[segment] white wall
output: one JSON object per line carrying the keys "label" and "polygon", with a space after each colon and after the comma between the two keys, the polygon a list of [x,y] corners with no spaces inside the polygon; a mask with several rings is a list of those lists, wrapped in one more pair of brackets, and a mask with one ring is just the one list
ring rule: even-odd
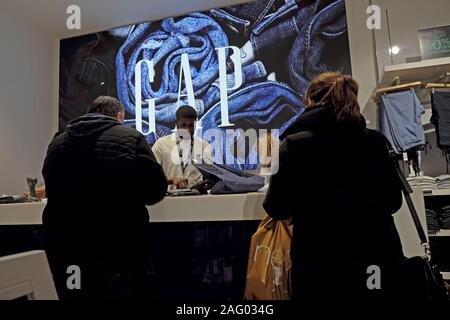
{"label": "white wall", "polygon": [[[418,36],[418,30],[442,26],[450,25],[450,1],[446,0],[373,0],[373,3],[379,5],[382,9],[382,29],[375,32],[380,70],[386,65],[405,63],[407,58],[420,58],[420,50]],[[400,50],[399,54],[391,56],[389,53],[389,36],[392,46],[398,46]],[[387,10],[389,21],[389,30],[388,28],[386,12]]]}
{"label": "white wall", "polygon": [[[418,30],[428,28],[446,25],[450,25],[450,0],[444,0],[346,0],[348,27],[353,75],[360,85],[359,101],[365,117],[370,122],[368,126],[372,128],[376,127],[376,106],[372,100],[372,93],[378,83],[378,78],[383,75],[384,66],[403,63],[412,58],[420,58],[420,51],[418,37]],[[368,17],[366,9],[371,4],[379,5],[381,9],[381,30],[370,31],[365,24]],[[389,52],[390,44],[400,47],[400,51],[398,55],[391,56]]]}
{"label": "white wall", "polygon": [[[40,177],[41,168],[47,146],[53,134],[57,129],[57,121],[59,42],[54,34],[45,33],[3,9],[0,12],[0,40],[2,44],[0,52],[0,193],[19,193],[26,189],[25,178],[30,175]],[[392,43],[401,46],[402,51],[395,59],[395,63],[404,62],[405,58],[419,54],[417,35],[417,29],[445,24],[450,7],[450,1],[446,0],[371,0],[346,0],[353,77],[360,83],[360,104],[365,109],[363,113],[370,122],[369,127],[374,127],[375,107],[370,103],[371,93],[377,84],[378,70],[375,48],[381,61],[386,61],[385,53],[387,49],[385,19],[383,29],[374,33],[366,27],[367,14],[366,9],[372,3],[379,3],[383,9],[387,8],[390,13]],[[84,29],[82,33],[88,33],[95,30]]]}
{"label": "white wall", "polygon": [[352,74],[355,79],[360,85],[359,96],[359,102],[362,108],[364,108],[372,93],[377,84],[377,71],[375,51],[374,36],[373,32],[367,28],[366,22],[369,15],[366,12],[367,8],[370,4],[370,0],[346,0],[346,11],[348,26],[349,41],[352,69]]}
{"label": "white wall", "polygon": [[57,118],[54,95],[55,91],[54,65],[52,61],[56,60],[54,42],[50,36],[45,34],[4,10],[0,10],[0,43],[2,43],[0,51],[0,193],[18,194],[26,190],[26,177],[30,176],[37,177],[42,181],[40,173],[47,146],[56,128]]}

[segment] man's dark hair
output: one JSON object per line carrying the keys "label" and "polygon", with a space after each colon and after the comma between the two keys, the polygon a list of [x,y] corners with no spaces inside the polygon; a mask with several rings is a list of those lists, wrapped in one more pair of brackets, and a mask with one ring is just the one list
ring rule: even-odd
{"label": "man's dark hair", "polygon": [[119,112],[124,112],[124,108],[121,102],[117,99],[113,97],[109,96],[100,96],[95,99],[91,105],[88,110],[88,113],[98,113],[111,117],[115,118]]}
{"label": "man's dark hair", "polygon": [[189,105],[182,105],[184,106],[180,106],[176,112],[176,119],[179,120],[180,118],[197,119],[197,113],[195,109]]}

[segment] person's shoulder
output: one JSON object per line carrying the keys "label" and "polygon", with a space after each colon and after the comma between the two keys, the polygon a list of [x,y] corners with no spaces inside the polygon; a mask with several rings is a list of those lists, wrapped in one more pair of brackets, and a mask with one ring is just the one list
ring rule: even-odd
{"label": "person's shoulder", "polygon": [[375,143],[379,143],[379,144],[384,146],[387,143],[389,143],[385,135],[382,133],[376,130],[366,128],[366,129],[363,130],[365,136],[369,139]]}
{"label": "person's shoulder", "polygon": [[55,133],[49,145],[49,150],[52,149],[62,146],[63,146],[68,138],[68,136],[67,131],[62,130]]}
{"label": "person's shoulder", "polygon": [[162,136],[160,137],[156,140],[155,144],[160,144],[164,145],[172,143],[175,143],[175,138],[173,134],[169,134],[169,135]]}
{"label": "person's shoulder", "polygon": [[307,142],[311,140],[315,137],[315,134],[310,130],[306,130],[294,134],[288,135],[285,139],[285,140],[288,145],[294,144],[299,144]]}
{"label": "person's shoulder", "polygon": [[141,139],[145,140],[145,136],[134,128],[124,125],[118,125],[109,129],[102,133],[103,141],[115,141],[118,143],[125,143],[130,144],[128,143],[134,144]]}
{"label": "person's shoulder", "polygon": [[174,133],[170,133],[172,134],[165,135],[157,139],[160,140],[161,142],[174,141],[175,141],[175,135]]}
{"label": "person's shoulder", "polygon": [[115,133],[120,135],[127,136],[139,137],[143,136],[143,134],[135,129],[131,127],[124,125],[119,125],[112,127],[110,130],[114,131]]}
{"label": "person's shoulder", "polygon": [[279,151],[281,153],[295,153],[300,150],[304,150],[313,148],[317,145],[314,132],[308,130],[304,131],[289,135],[282,140],[280,144]]}

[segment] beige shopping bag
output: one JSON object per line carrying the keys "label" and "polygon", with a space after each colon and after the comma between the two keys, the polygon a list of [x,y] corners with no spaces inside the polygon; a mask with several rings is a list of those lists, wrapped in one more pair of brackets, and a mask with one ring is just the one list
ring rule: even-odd
{"label": "beige shopping bag", "polygon": [[290,250],[293,226],[292,225],[292,219],[281,221],[275,220],[267,216],[260,224],[256,232],[252,237],[247,270],[246,286],[244,298],[248,300],[289,300],[291,291],[290,278],[291,261],[290,256]]}

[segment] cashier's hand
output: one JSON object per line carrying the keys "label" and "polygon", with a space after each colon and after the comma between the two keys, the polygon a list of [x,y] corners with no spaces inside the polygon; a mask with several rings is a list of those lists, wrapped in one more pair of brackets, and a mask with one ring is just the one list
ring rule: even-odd
{"label": "cashier's hand", "polygon": [[[46,197],[46,195],[45,186],[39,186],[41,187],[36,187],[36,197],[40,199],[42,199]],[[30,193],[28,192],[24,192],[23,194],[28,200],[30,197]]]}
{"label": "cashier's hand", "polygon": [[168,179],[169,186],[170,185],[175,185],[177,189],[186,189],[188,185],[188,180],[183,178],[172,177]]}

